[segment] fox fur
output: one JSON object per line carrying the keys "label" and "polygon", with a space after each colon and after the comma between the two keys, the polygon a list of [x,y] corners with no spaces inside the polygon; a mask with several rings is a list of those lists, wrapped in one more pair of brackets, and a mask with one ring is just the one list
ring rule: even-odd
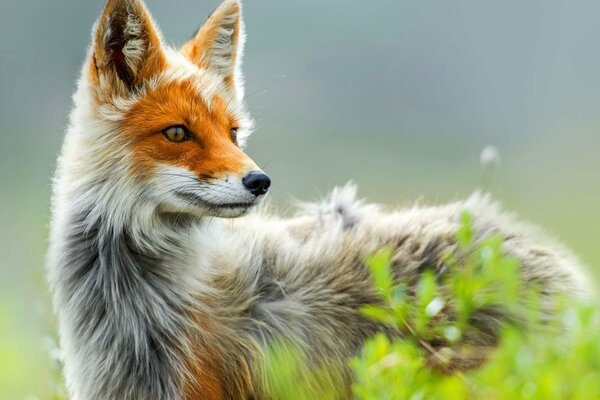
{"label": "fox fur", "polygon": [[[248,172],[261,170],[240,150],[253,127],[243,105],[243,81],[240,68],[244,34],[240,2],[226,0],[210,17],[194,38],[179,50],[167,47],[141,0],[109,0],[93,31],[92,42],[74,97],[74,104],[55,176],[47,269],[60,331],[66,383],[72,399],[268,399],[252,373],[258,358],[275,338],[282,337],[300,346],[312,362],[343,362],[356,353],[364,340],[383,328],[356,312],[361,306],[378,301],[363,260],[386,245],[393,249],[393,267],[397,277],[413,283],[424,268],[443,269],[443,254],[454,251],[459,214],[465,209],[473,215],[477,241],[495,233],[505,238],[503,252],[520,260],[523,282],[540,284],[546,294],[558,293],[583,298],[590,292],[578,262],[569,252],[503,212],[487,196],[476,194],[463,201],[436,207],[415,206],[390,212],[356,199],[353,186],[337,189],[323,202],[304,206],[294,218],[284,219],[262,211],[248,212],[265,197],[251,195],[240,182]],[[185,124],[195,136],[183,143],[170,143],[160,132],[170,125]],[[502,315],[482,312],[478,317],[489,333],[478,339],[481,344],[491,344]]]}

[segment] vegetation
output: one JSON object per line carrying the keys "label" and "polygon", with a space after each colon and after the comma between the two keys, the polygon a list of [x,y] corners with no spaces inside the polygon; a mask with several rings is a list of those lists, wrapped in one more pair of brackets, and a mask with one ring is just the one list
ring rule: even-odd
{"label": "vegetation", "polygon": [[[600,323],[597,310],[591,306],[578,304],[562,299],[553,299],[551,319],[546,318],[535,289],[520,287],[518,260],[505,257],[502,253],[502,238],[492,237],[480,243],[474,243],[470,215],[464,212],[457,236],[459,254],[447,254],[448,271],[437,278],[432,271],[423,274],[414,293],[410,293],[406,282],[394,282],[390,267],[391,251],[383,250],[368,261],[374,283],[383,303],[365,307],[361,311],[365,316],[395,327],[401,335],[391,338],[381,333],[367,340],[360,354],[350,361],[354,377],[353,394],[356,399],[368,400],[399,399],[600,399]],[[341,394],[335,391],[337,375],[333,366],[309,368],[301,352],[296,347],[279,344],[268,353],[266,376],[273,399],[335,399]],[[504,314],[512,315],[501,328],[497,347],[472,346],[469,341],[478,330],[471,318],[479,311],[491,307],[501,309]],[[458,364],[480,367],[451,371]]]}

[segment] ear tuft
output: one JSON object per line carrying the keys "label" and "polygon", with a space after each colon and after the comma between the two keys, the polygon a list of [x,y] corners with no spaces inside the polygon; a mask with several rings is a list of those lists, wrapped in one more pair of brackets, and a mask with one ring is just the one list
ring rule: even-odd
{"label": "ear tuft", "polygon": [[244,30],[241,12],[241,3],[237,0],[226,0],[214,11],[203,25],[189,42],[182,46],[181,51],[193,62],[200,67],[211,70],[222,76],[227,87],[240,93],[242,89],[242,81],[240,68],[244,37]]}
{"label": "ear tuft", "polygon": [[94,51],[94,60],[98,74],[108,79],[111,84],[117,86],[122,85],[131,91],[145,79],[161,70],[164,66],[165,62],[159,33],[143,4],[138,0],[109,0],[103,14],[100,19],[96,33]]}

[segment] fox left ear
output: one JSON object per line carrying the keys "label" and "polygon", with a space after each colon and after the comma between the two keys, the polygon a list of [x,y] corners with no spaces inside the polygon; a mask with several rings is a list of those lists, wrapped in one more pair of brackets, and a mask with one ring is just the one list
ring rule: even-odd
{"label": "fox left ear", "polygon": [[93,39],[93,53],[90,61],[92,81],[98,84],[107,83],[110,89],[120,91],[124,90],[128,92],[135,90],[143,81],[155,75],[165,68],[166,62],[162,49],[160,35],[150,15],[141,0],[107,0],[104,11],[97,24]]}
{"label": "fox left ear", "polygon": [[225,0],[211,15],[190,41],[182,46],[181,52],[199,67],[214,71],[222,77],[227,88],[235,93],[240,100],[243,96],[243,79],[241,71],[241,61],[245,36],[241,10],[241,4],[239,0]]}

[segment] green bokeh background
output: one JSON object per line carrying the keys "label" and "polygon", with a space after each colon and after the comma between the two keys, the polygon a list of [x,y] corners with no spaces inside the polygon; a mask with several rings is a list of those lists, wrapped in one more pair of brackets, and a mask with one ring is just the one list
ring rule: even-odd
{"label": "green bokeh background", "polygon": [[[498,147],[503,163],[492,175],[490,190],[507,208],[544,227],[576,251],[598,281],[600,274],[600,40],[600,3],[592,0],[509,0],[486,3],[478,0],[432,1],[382,0],[370,2],[355,0],[246,0],[244,9],[248,38],[244,63],[249,107],[258,125],[247,151],[273,177],[272,201],[285,213],[292,199],[313,200],[351,179],[358,184],[360,196],[391,206],[409,204],[420,198],[429,204],[465,197],[482,183],[479,151],[489,143]],[[0,2],[0,312],[0,399],[49,398],[56,381],[51,359],[55,329],[43,271],[43,257],[46,245],[51,178],[71,103],[70,97],[90,38],[90,28],[101,11],[102,1],[4,1]],[[215,0],[146,1],[169,42],[181,44],[219,2]]]}

